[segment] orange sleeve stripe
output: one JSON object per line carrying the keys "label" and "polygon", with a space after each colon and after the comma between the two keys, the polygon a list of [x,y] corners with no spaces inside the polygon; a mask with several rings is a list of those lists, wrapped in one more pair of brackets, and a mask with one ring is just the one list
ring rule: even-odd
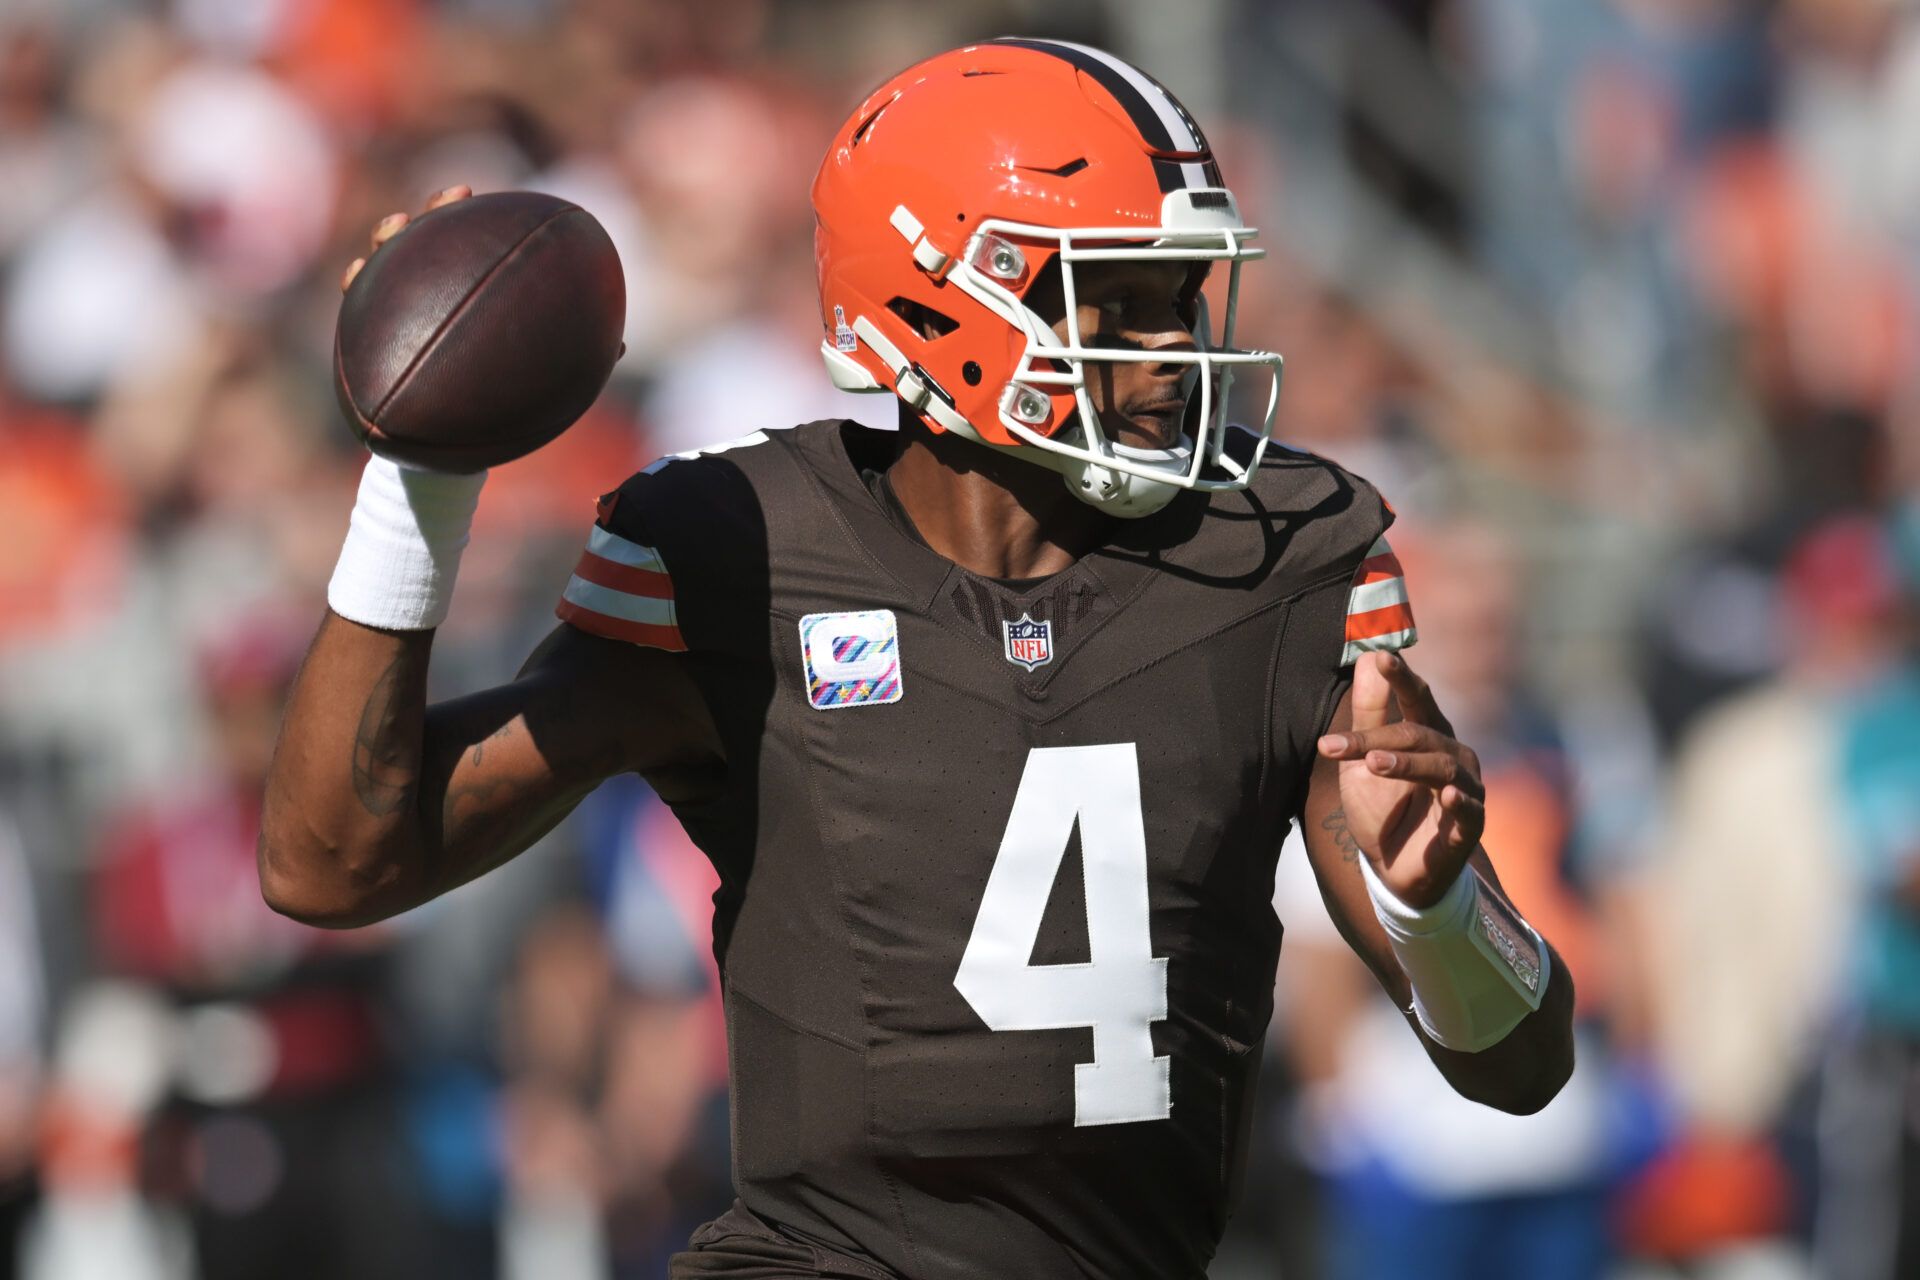
{"label": "orange sleeve stripe", "polygon": [[1414,620],[1410,605],[1403,603],[1351,615],[1346,620],[1345,639],[1350,642],[1365,640],[1414,628]]}
{"label": "orange sleeve stripe", "polygon": [[582,554],[573,572],[576,576],[603,587],[646,598],[672,600],[674,595],[671,578],[666,574],[619,563],[586,550]]}
{"label": "orange sleeve stripe", "polygon": [[1355,586],[1396,577],[1403,576],[1403,570],[1395,554],[1390,551],[1377,555],[1371,556],[1362,561],[1357,570],[1353,582]]}
{"label": "orange sleeve stripe", "polygon": [[562,620],[592,634],[675,652],[685,652],[687,647],[678,627],[650,624],[612,617],[580,606],[563,598],[556,607],[556,615]]}

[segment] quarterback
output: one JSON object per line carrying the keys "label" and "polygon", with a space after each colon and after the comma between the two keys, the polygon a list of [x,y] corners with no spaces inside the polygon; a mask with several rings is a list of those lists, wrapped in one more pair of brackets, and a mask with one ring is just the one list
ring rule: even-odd
{"label": "quarterback", "polygon": [[1162,86],[1122,59],[1074,44],[1008,38],[942,53],[871,94],[834,136],[813,189],[824,361],[838,386],[897,397],[899,431],[820,421],[660,460],[604,495],[551,632],[510,685],[427,706],[428,658],[483,479],[368,464],[325,616],[291,698],[267,790],[259,875],[274,908],[314,924],[352,928],[416,906],[511,859],[610,775],[639,772],[669,804],[720,873],[712,926],[728,1016],[738,1202],[674,1259],[673,1277],[1201,1277],[1233,1203],[1282,932],[1269,903],[1282,836],[1297,821],[1332,916],[1459,1093],[1513,1113],[1544,1107],[1572,1071],[1571,982],[1555,954],[1504,897],[1484,849],[1479,765],[1401,654],[1415,630],[1381,498],[1362,478],[1271,441],[1279,356],[1233,345],[1239,274],[1259,253],[1198,125]]}

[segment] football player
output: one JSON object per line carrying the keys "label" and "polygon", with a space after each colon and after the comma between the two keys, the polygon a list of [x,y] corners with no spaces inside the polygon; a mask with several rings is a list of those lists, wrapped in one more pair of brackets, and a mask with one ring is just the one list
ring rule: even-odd
{"label": "football player", "polygon": [[[1563,965],[1504,897],[1480,843],[1485,801],[1476,761],[1398,650],[1415,639],[1405,586],[1385,535],[1393,514],[1370,485],[1323,459],[1270,443],[1279,357],[1233,345],[1238,276],[1259,255],[1199,127],[1163,86],[1120,58],[1075,44],[1010,38],[962,48],[914,66],[871,95],[834,136],[814,187],[824,361],[838,386],[898,397],[898,432],[822,421],[660,460],[604,496],[552,631],[509,685],[428,707],[426,666],[482,480],[368,463],[326,615],[291,699],[267,794],[260,878],[274,907],[314,924],[355,927],[413,907],[512,858],[610,775],[638,771],[671,806],[720,873],[713,927],[728,1009],[738,1202],[674,1260],[674,1277],[1200,1277],[1233,1203],[1281,935],[1269,903],[1282,835],[1297,820],[1332,915],[1460,1093],[1515,1113],[1545,1106],[1571,1071],[1570,984]],[[1251,426],[1229,424],[1227,403],[1251,384]]]}

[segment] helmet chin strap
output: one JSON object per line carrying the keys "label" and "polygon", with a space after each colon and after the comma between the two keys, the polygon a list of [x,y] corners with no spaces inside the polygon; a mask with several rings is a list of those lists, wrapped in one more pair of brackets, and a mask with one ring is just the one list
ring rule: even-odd
{"label": "helmet chin strap", "polygon": [[[955,415],[958,424],[942,423],[952,432],[985,447],[1059,473],[1070,493],[1089,505],[1115,517],[1131,519],[1150,515],[1164,508],[1180,490],[1180,485],[1103,466],[1093,462],[1025,445],[1004,445],[984,440],[972,425]],[[1143,449],[1114,442],[1108,447],[1131,461],[1151,464],[1164,463],[1175,475],[1183,472],[1192,452],[1191,441],[1184,437],[1178,445],[1168,449]]]}
{"label": "helmet chin strap", "polygon": [[[1031,458],[1061,473],[1071,493],[1090,505],[1120,518],[1138,518],[1153,514],[1163,508],[1181,490],[1179,485],[1109,468],[1081,459],[1041,452]],[[1131,461],[1155,463],[1165,460],[1176,474],[1182,473],[1193,448],[1184,438],[1181,444],[1171,449],[1147,450],[1115,443],[1108,446]]]}
{"label": "helmet chin strap", "polygon": [[[1060,473],[1068,491],[1083,502],[1115,517],[1132,519],[1150,515],[1165,507],[1180,490],[1180,485],[1102,466],[1096,463],[1026,445],[1004,445],[984,440],[971,424],[954,413],[952,422],[938,418],[946,429],[981,446]],[[1132,461],[1164,464],[1180,475],[1192,453],[1191,442],[1184,438],[1179,445],[1169,449],[1142,449],[1115,442],[1108,447]]]}

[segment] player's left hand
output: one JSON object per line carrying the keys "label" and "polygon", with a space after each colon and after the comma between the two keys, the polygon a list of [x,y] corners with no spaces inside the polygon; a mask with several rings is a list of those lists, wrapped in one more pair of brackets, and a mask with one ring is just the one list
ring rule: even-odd
{"label": "player's left hand", "polygon": [[1339,762],[1339,791],[1351,833],[1386,887],[1408,905],[1421,909],[1437,901],[1453,883],[1480,841],[1485,821],[1485,791],[1476,754],[1453,737],[1452,726],[1436,704],[1428,686],[1398,653],[1367,653],[1357,663],[1351,699],[1352,723],[1348,730],[1323,736],[1317,745],[1321,755]]}

